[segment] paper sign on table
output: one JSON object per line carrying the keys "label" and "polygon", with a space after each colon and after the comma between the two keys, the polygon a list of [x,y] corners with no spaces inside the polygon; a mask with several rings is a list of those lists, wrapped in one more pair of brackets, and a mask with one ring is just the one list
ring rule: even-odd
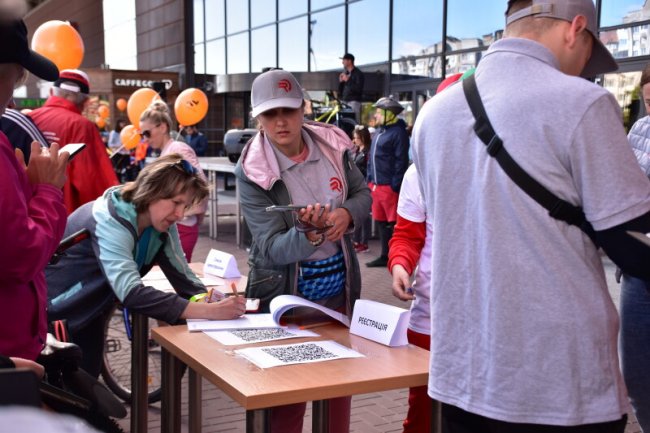
{"label": "paper sign on table", "polygon": [[365,300],[359,299],[355,303],[352,321],[350,328],[350,333],[375,341],[388,346],[400,346],[408,344],[407,337],[407,329],[410,316],[410,312],[404,309],[370,300]]}
{"label": "paper sign on table", "polygon": [[238,269],[237,263],[235,257],[231,254],[215,249],[211,249],[205,261],[203,270],[205,274],[226,278],[236,278],[242,276]]}

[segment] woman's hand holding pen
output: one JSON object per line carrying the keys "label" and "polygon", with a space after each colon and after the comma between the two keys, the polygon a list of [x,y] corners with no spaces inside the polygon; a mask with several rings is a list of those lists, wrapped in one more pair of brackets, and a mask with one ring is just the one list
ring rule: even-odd
{"label": "woman's hand holding pen", "polygon": [[[230,296],[222,299],[216,302],[190,302],[180,317],[184,319],[199,319],[222,320],[236,319],[245,313],[246,305],[246,300],[244,296]],[[211,293],[206,298],[212,299]]]}

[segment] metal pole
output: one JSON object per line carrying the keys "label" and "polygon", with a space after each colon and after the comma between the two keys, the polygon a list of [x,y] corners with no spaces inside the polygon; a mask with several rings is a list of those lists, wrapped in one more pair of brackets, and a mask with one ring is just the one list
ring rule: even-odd
{"label": "metal pole", "polygon": [[320,400],[312,402],[312,433],[328,433],[330,429],[329,428],[329,400]]}
{"label": "metal pole", "polygon": [[181,429],[181,412],[180,408],[181,400],[181,376],[180,372],[181,366],[181,362],[163,347],[161,354],[162,372],[161,384],[162,388],[161,413],[161,433],[179,433]]}
{"label": "metal pole", "polygon": [[270,409],[259,409],[257,410],[246,410],[246,433],[270,433]]}

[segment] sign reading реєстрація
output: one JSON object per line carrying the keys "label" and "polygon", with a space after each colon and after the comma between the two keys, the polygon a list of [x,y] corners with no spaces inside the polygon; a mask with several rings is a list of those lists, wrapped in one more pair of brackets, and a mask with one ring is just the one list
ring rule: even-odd
{"label": "sign reading \u0440\u0435\u0454\u0441\u0442\u0440\u0430\u0446\u0456\u044f", "polygon": [[406,333],[410,314],[408,310],[369,300],[364,300],[360,299],[355,302],[353,317],[351,322],[350,333],[390,346],[399,346],[408,344]]}

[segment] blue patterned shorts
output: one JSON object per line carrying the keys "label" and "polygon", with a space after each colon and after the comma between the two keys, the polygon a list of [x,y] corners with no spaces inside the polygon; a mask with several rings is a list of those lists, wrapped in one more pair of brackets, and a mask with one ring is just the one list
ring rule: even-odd
{"label": "blue patterned shorts", "polygon": [[306,299],[314,301],[331,297],[339,294],[344,290],[345,284],[345,266],[343,253],[340,252],[330,257],[322,260],[300,263],[300,270],[298,278],[298,290]]}

